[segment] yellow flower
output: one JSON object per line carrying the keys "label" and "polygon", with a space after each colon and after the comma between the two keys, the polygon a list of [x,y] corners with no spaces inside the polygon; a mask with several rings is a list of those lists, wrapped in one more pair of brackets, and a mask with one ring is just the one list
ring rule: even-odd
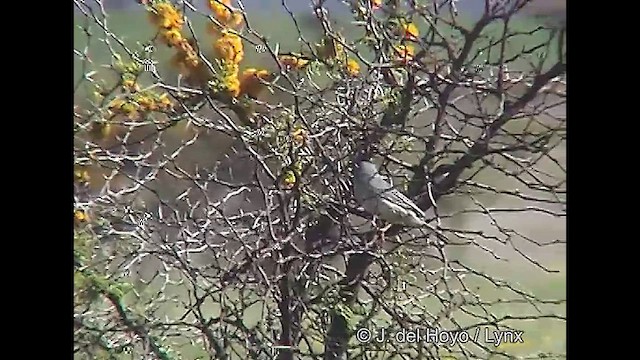
{"label": "yellow flower", "polygon": [[177,48],[179,52],[186,53],[191,52],[195,52],[195,39],[191,38],[188,39],[182,38],[180,42],[177,44]]}
{"label": "yellow flower", "polygon": [[301,128],[298,128],[293,131],[291,135],[293,140],[296,144],[301,145],[306,141],[307,137],[307,133],[305,129]]}
{"label": "yellow flower", "polygon": [[147,95],[140,95],[135,98],[135,100],[138,105],[139,109],[144,111],[147,110],[155,110],[156,106],[155,107],[155,102],[152,98]]}
{"label": "yellow flower", "polygon": [[359,75],[360,67],[358,63],[355,59],[350,58],[347,60],[346,69],[347,73],[351,76],[355,76]]}
{"label": "yellow flower", "polygon": [[208,32],[213,35],[217,35],[225,29],[230,28],[236,28],[243,23],[243,16],[241,12],[237,11],[229,12],[223,5],[217,4],[220,8],[221,9],[214,10],[215,18],[218,20],[219,24],[213,21],[208,23],[207,26]]}
{"label": "yellow flower", "polygon": [[411,45],[399,45],[394,47],[394,56],[395,60],[404,64],[408,63],[411,59],[412,60],[415,55],[415,50],[413,46]]}
{"label": "yellow flower", "polygon": [[128,90],[132,92],[136,92],[140,91],[140,86],[135,81],[135,79],[127,78],[129,79],[124,79],[122,83],[122,87],[126,90]]}
{"label": "yellow flower", "polygon": [[200,64],[197,53],[192,43],[196,43],[194,39],[183,39],[178,45],[178,50],[176,54],[172,57],[171,62],[172,65],[180,70],[180,72],[186,75],[190,74],[192,70],[198,67]]}
{"label": "yellow flower", "polygon": [[231,0],[209,0],[208,3],[210,8],[214,14],[214,15],[219,21],[223,23],[227,23],[231,18],[231,12],[230,7]]}
{"label": "yellow flower", "polygon": [[228,31],[224,31],[222,35],[215,43],[214,48],[218,57],[223,60],[237,64],[241,62],[243,58],[244,54],[243,50],[242,39],[238,35]]}
{"label": "yellow flower", "polygon": [[402,23],[402,27],[403,37],[406,39],[413,40],[417,40],[417,39],[419,35],[419,31],[417,27],[414,23]]}
{"label": "yellow flower", "polygon": [[283,176],[282,180],[282,184],[285,189],[292,189],[296,183],[297,179],[295,172],[292,170],[287,170]]}
{"label": "yellow flower", "polygon": [[136,103],[129,101],[130,102],[126,102],[121,106],[121,110],[122,110],[126,113],[128,113],[134,111],[138,109],[138,105]]}
{"label": "yellow flower", "polygon": [[371,0],[371,5],[373,10],[376,10],[381,8],[383,0]]}
{"label": "yellow flower", "polygon": [[79,168],[81,169],[76,169],[74,172],[74,177],[76,181],[82,184],[87,183],[90,181],[90,176],[87,170],[83,169]]}
{"label": "yellow flower", "polygon": [[181,43],[179,52],[182,54],[186,65],[191,68],[195,68],[199,65],[199,61],[197,52],[191,44],[185,38]]}
{"label": "yellow flower", "polygon": [[172,102],[169,98],[169,97],[168,93],[162,93],[158,98],[159,104],[160,102],[160,107],[165,108],[170,108],[173,106]]}
{"label": "yellow flower", "polygon": [[243,71],[240,81],[240,95],[245,94],[252,98],[257,98],[259,94],[264,88],[262,80],[267,80],[270,76],[269,71],[265,70],[258,70],[254,68],[249,68]]}
{"label": "yellow flower", "polygon": [[115,98],[109,103],[108,107],[113,110],[115,109],[119,109],[123,106],[125,102],[123,99],[119,98]]}
{"label": "yellow flower", "polygon": [[135,119],[139,118],[139,114],[138,110],[140,110],[140,106],[136,102],[130,101],[129,102],[125,102],[120,108],[121,111],[125,114],[126,114],[129,119]]}
{"label": "yellow flower", "polygon": [[298,70],[302,69],[308,65],[311,60],[301,55],[291,53],[293,54],[285,54],[279,56],[279,60],[285,67],[292,68]]}
{"label": "yellow flower", "polygon": [[240,92],[240,82],[237,76],[231,75],[225,77],[223,81],[224,81],[225,87],[228,93],[233,97],[238,97]]}
{"label": "yellow flower", "polygon": [[85,211],[78,209],[74,211],[74,219],[79,223],[86,222],[89,220],[88,216]]}
{"label": "yellow flower", "polygon": [[188,39],[182,38],[181,38],[180,42],[176,44],[176,48],[178,53],[186,54],[194,51],[194,49],[190,43]]}
{"label": "yellow flower", "polygon": [[149,14],[151,22],[155,25],[162,28],[168,29],[175,28],[180,29],[184,24],[184,20],[180,12],[174,8],[172,4],[168,2],[162,2],[164,3],[159,3],[154,6]]}
{"label": "yellow flower", "polygon": [[222,82],[225,88],[229,94],[233,97],[237,97],[240,93],[240,80],[238,79],[239,67],[237,63],[225,62],[223,67]]}
{"label": "yellow flower", "polygon": [[196,68],[199,64],[199,61],[196,53],[192,51],[193,52],[188,52],[185,57],[185,62],[188,66],[192,68]]}
{"label": "yellow flower", "polygon": [[182,43],[183,39],[179,29],[175,28],[171,28],[173,29],[168,29],[163,31],[162,36],[166,44],[170,46],[178,46]]}

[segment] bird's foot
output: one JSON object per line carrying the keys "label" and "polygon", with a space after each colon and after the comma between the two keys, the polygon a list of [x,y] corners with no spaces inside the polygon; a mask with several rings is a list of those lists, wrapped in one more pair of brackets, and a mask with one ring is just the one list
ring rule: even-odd
{"label": "bird's foot", "polygon": [[394,224],[389,224],[381,228],[377,228],[376,239],[377,240],[376,245],[380,249],[384,243],[385,239],[385,235],[386,231]]}
{"label": "bird's foot", "polygon": [[376,216],[374,215],[371,220],[372,227],[375,229],[378,229],[378,220]]}

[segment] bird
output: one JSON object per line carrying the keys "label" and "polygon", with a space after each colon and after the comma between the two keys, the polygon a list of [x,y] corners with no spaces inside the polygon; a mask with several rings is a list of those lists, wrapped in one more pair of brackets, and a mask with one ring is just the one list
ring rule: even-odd
{"label": "bird", "polygon": [[354,163],[353,179],[354,197],[359,204],[369,213],[391,224],[401,225],[413,227],[421,227],[426,225],[426,214],[411,200],[397,189],[381,175],[379,173],[375,165],[369,161],[358,159]]}

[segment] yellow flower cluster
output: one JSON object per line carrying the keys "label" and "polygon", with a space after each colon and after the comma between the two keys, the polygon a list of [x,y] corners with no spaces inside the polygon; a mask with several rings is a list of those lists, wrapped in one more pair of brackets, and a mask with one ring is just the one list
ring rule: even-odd
{"label": "yellow flower cluster", "polygon": [[401,25],[403,38],[409,40],[417,40],[417,39],[419,35],[419,31],[417,27],[414,23],[408,22],[402,22]]}
{"label": "yellow flower cluster", "polygon": [[122,75],[121,84],[123,90],[127,91],[132,93],[141,91],[140,90],[140,86],[136,81],[136,75],[135,75],[131,73],[125,73]]}
{"label": "yellow flower cluster", "polygon": [[[315,47],[319,59],[325,61],[328,66],[333,69],[336,65],[341,69],[349,76],[356,77],[360,72],[360,64],[354,59],[348,57],[345,48],[341,43],[342,37],[338,35],[340,41],[329,37],[324,37]],[[313,60],[307,56],[295,53],[279,54],[278,59],[283,66],[288,70],[302,70]]]}
{"label": "yellow flower cluster", "polygon": [[232,30],[224,30],[220,38],[218,38],[214,44],[214,48],[216,52],[217,57],[225,62],[231,63],[238,64],[242,61],[244,54],[242,40],[239,35]]}
{"label": "yellow flower cluster", "polygon": [[291,135],[293,142],[298,145],[303,145],[306,141],[308,137],[308,133],[307,132],[304,128],[300,127],[296,127],[292,132]]}
{"label": "yellow flower cluster", "polygon": [[149,15],[151,22],[159,28],[162,40],[170,47],[175,47],[181,55],[184,64],[190,68],[194,68],[198,66],[199,62],[197,53],[191,43],[181,35],[181,30],[184,24],[184,20],[182,15],[170,2],[158,2],[149,8]]}
{"label": "yellow flower cluster", "polygon": [[394,47],[394,52],[393,56],[395,60],[396,61],[403,64],[407,64],[408,62],[412,60],[415,55],[415,50],[413,46],[411,45],[399,45]]}
{"label": "yellow flower cluster", "polygon": [[80,167],[76,167],[74,171],[74,179],[77,183],[81,184],[85,184],[90,182],[91,178],[88,171],[84,168]]}
{"label": "yellow flower cluster", "polygon": [[280,183],[283,188],[289,190],[293,189],[296,184],[299,180],[302,174],[303,169],[303,165],[299,160],[293,164],[289,168],[285,170],[281,176]]}
{"label": "yellow flower cluster", "polygon": [[129,95],[124,98],[114,98],[109,104],[109,110],[116,114],[122,114],[126,116],[130,119],[139,119],[142,113],[143,114],[154,111],[164,111],[170,109],[172,105],[167,93],[159,95],[150,91],[142,91]]}
{"label": "yellow flower cluster", "polygon": [[282,181],[282,186],[283,188],[288,190],[292,189],[295,185],[297,178],[295,172],[292,170],[288,170],[283,174]]}
{"label": "yellow flower cluster", "polygon": [[222,67],[222,82],[227,92],[233,97],[239,96],[240,92],[240,81],[238,77],[239,69],[239,65],[235,63],[231,62],[223,62]]}
{"label": "yellow flower cluster", "polygon": [[253,68],[249,68],[243,71],[240,81],[240,95],[246,95],[252,98],[257,98],[260,92],[264,89],[263,82],[269,80],[270,76],[270,72],[266,70],[260,70]]}
{"label": "yellow flower cluster", "polygon": [[234,28],[240,25],[242,21],[242,17],[240,13],[231,7],[231,0],[209,0],[208,3],[216,19],[222,27],[221,29],[218,24],[209,24],[211,32],[219,36],[214,43],[214,49],[216,57],[221,61],[222,74],[221,77],[222,84],[227,93],[233,97],[236,97],[240,95],[239,64],[244,59],[244,52],[242,40]]}
{"label": "yellow flower cluster", "polygon": [[184,24],[184,21],[181,14],[178,10],[174,8],[172,4],[168,2],[160,2],[153,6],[152,10],[149,15],[152,23],[161,28],[167,30],[171,30],[175,29],[180,30]]}
{"label": "yellow flower cluster", "polygon": [[225,28],[236,28],[242,23],[243,19],[242,14],[236,10],[231,7],[231,0],[209,0],[208,4],[213,13],[215,17],[223,27],[221,30],[220,25],[213,23],[209,23],[208,26],[211,33],[217,34]]}
{"label": "yellow flower cluster", "polygon": [[360,66],[356,60],[351,58],[350,57],[347,61],[346,66],[346,70],[347,74],[354,77],[358,75],[360,71]]}
{"label": "yellow flower cluster", "polygon": [[123,89],[124,89],[131,92],[136,92],[140,91],[139,83],[138,85],[135,81],[135,79],[129,79],[131,78],[123,80],[122,85]]}
{"label": "yellow flower cluster", "polygon": [[396,63],[407,65],[415,56],[415,49],[413,45],[405,43],[408,41],[417,41],[419,37],[419,30],[415,24],[404,19],[401,19],[396,33],[397,35],[401,36],[401,44],[393,47],[392,53],[392,57]]}
{"label": "yellow flower cluster", "polygon": [[310,59],[303,56],[304,55],[290,53],[292,54],[284,54],[279,56],[279,60],[285,67],[297,70],[300,70],[306,67],[310,63]]}
{"label": "yellow flower cluster", "polygon": [[239,63],[244,59],[244,52],[242,39],[234,28],[240,25],[242,21],[241,13],[230,7],[231,0],[209,0],[209,5],[215,17],[222,25],[222,29],[215,27],[213,29],[215,34],[220,35],[214,43],[214,48],[216,56],[222,63],[222,72],[221,81],[226,91],[233,97],[237,97],[243,95],[247,95],[255,99],[262,88],[260,79],[264,80],[268,78],[269,72],[265,70],[247,69],[239,77]]}
{"label": "yellow flower cluster", "polygon": [[84,210],[76,209],[74,212],[74,220],[76,224],[84,223],[89,221],[89,218],[87,214]]}
{"label": "yellow flower cluster", "polygon": [[317,44],[316,48],[319,58],[328,62],[329,66],[338,65],[345,71],[348,76],[356,77],[360,72],[360,65],[355,59],[347,57],[347,53],[342,42],[344,42],[343,38],[339,35],[339,40],[327,37],[323,38],[321,44]]}

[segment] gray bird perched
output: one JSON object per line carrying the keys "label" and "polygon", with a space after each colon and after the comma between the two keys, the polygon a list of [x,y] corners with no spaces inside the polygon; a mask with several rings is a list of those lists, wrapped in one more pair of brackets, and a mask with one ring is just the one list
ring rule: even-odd
{"label": "gray bird perched", "polygon": [[416,204],[398,190],[382,176],[378,172],[376,167],[372,162],[356,159],[354,166],[354,196],[361,206],[368,212],[392,224],[397,224],[417,227],[426,225],[426,215]]}

